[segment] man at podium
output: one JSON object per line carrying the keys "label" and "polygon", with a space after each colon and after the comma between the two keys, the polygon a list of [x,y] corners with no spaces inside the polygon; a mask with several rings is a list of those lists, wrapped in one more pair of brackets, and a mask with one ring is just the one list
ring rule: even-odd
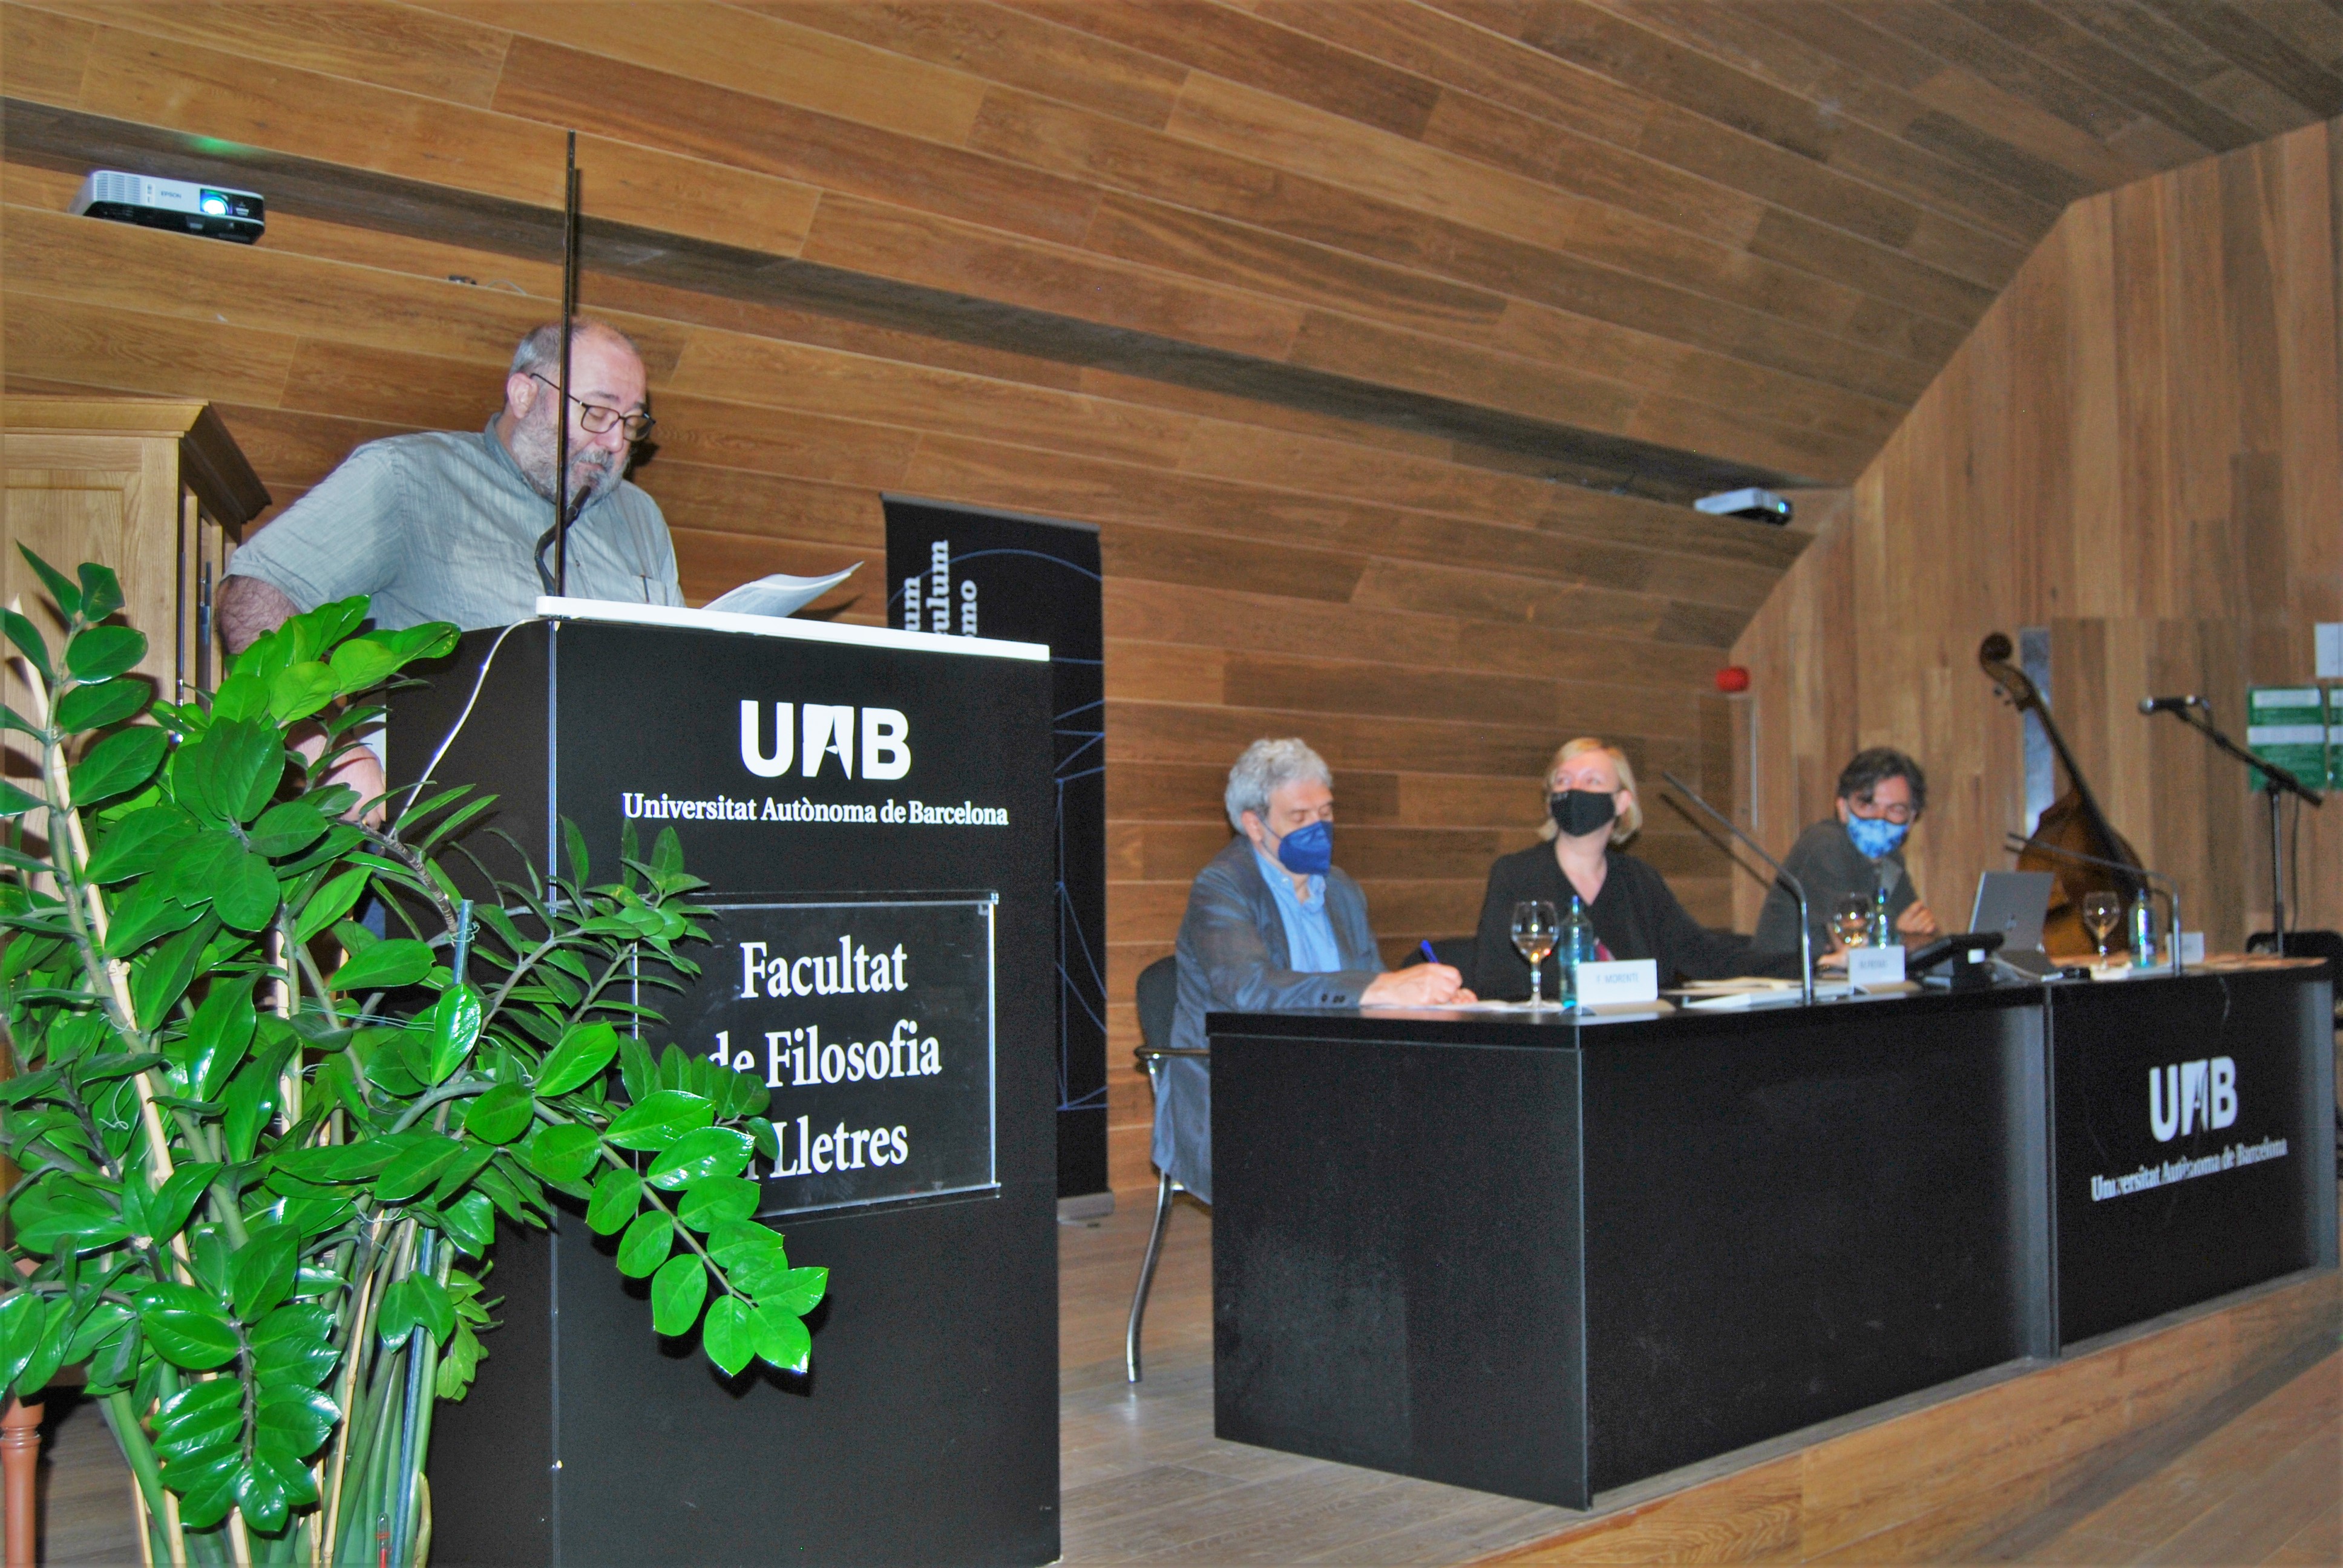
{"label": "man at podium", "polygon": [[[232,655],[299,612],[357,594],[370,595],[373,623],[387,629],[446,620],[466,630],[508,625],[532,617],[538,596],[554,592],[552,507],[557,488],[561,324],[540,325],[519,341],[505,385],[505,407],[478,433],[427,432],[367,443],[235,553],[216,596],[221,637]],[[614,327],[582,317],[573,321],[568,419],[570,514],[564,588],[571,597],[682,606],[672,542],[657,502],[624,477],[635,447],[650,430],[645,368],[632,342]],[[370,800],[386,789],[380,750],[353,753],[333,775]]]}
{"label": "man at podium", "polygon": [[[510,363],[503,409],[478,433],[427,432],[367,443],[236,553],[219,591],[217,616],[231,654],[297,613],[355,594],[371,595],[376,625],[391,628],[445,619],[466,630],[507,625],[532,616],[538,595],[553,592],[552,500],[556,492],[560,326],[550,322],[523,337]],[[572,518],[567,539],[567,592],[576,597],[680,607],[682,601],[670,538],[657,502],[624,477],[635,447],[649,431],[645,369],[633,344],[614,327],[580,317],[573,327],[568,421]]]}

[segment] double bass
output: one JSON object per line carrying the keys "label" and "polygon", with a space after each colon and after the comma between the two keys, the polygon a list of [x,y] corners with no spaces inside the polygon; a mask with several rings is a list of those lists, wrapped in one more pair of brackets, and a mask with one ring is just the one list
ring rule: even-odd
{"label": "double bass", "polygon": [[2114,892],[2127,906],[2142,891],[2143,880],[2124,871],[2066,858],[2077,854],[2139,869],[2143,865],[2131,845],[2109,824],[2036,685],[2010,661],[2014,648],[2008,638],[1996,631],[1985,638],[1977,653],[1980,667],[2015,709],[2037,716],[2068,780],[2068,788],[2042,813],[2016,859],[2017,869],[2051,872],[2055,878],[2042,941],[2045,952],[2076,954],[2090,951],[2096,945],[2081,920],[2080,905],[2086,893]]}

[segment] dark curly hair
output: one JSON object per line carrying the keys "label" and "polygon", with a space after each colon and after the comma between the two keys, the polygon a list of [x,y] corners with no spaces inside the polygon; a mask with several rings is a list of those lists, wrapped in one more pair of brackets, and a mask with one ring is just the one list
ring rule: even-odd
{"label": "dark curly hair", "polygon": [[1926,796],[1926,775],[1920,765],[1908,755],[1890,748],[1870,748],[1857,753],[1844,769],[1837,781],[1836,793],[1841,799],[1868,795],[1884,779],[1898,777],[1905,779],[1910,787],[1913,811],[1916,816],[1925,808]]}

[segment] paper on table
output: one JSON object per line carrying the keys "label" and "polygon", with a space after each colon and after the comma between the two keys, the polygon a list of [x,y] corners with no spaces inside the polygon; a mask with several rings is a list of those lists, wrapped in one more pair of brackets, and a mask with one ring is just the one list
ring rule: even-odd
{"label": "paper on table", "polygon": [[807,578],[775,573],[740,585],[702,607],[707,610],[780,618],[787,618],[841,583],[864,563],[860,562],[825,577]]}

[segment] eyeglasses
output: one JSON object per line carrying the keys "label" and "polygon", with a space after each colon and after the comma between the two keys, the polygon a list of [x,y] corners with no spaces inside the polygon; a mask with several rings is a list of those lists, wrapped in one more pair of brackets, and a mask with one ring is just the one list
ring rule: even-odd
{"label": "eyeglasses", "polygon": [[1896,825],[1907,826],[1916,819],[1918,810],[1910,805],[1900,803],[1885,806],[1878,806],[1870,795],[1863,794],[1851,797],[1851,806],[1863,808],[1854,814],[1877,819],[1883,819]]}
{"label": "eyeglasses", "polygon": [[[640,443],[657,423],[656,419],[645,414],[628,414],[608,407],[588,403],[572,394],[568,397],[579,408],[579,425],[587,434],[598,435],[622,426],[628,442]],[[532,378],[558,392],[558,385],[539,374],[531,372]]]}

